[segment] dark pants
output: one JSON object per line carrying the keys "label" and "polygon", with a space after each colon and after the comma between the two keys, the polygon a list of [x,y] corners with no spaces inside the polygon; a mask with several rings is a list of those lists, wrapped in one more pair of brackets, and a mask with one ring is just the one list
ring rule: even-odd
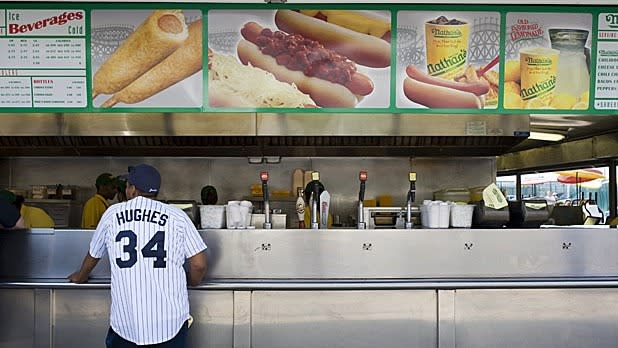
{"label": "dark pants", "polygon": [[182,325],[180,330],[176,336],[170,340],[165,342],[160,343],[151,345],[137,345],[134,343],[126,340],[113,331],[111,327],[109,328],[108,333],[106,339],[106,348],[131,348],[138,347],[161,348],[185,348],[187,341],[188,321]]}

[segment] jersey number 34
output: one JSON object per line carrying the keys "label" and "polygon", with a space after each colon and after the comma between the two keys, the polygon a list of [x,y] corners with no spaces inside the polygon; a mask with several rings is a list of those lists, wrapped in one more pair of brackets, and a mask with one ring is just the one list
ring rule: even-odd
{"label": "jersey number 34", "polygon": [[[166,260],[167,253],[165,249],[165,231],[158,231],[153,236],[141,250],[142,256],[145,258],[154,258],[153,268],[166,268]],[[116,242],[120,242],[124,239],[128,240],[128,244],[123,244],[123,253],[130,255],[126,261],[121,258],[116,258],[116,264],[121,268],[131,268],[137,261],[137,235],[131,230],[123,230],[118,233],[115,239]]]}

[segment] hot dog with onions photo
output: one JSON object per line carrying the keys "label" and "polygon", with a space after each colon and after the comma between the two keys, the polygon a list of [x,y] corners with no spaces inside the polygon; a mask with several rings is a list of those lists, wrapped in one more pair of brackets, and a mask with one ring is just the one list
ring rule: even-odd
{"label": "hot dog with onions photo", "polygon": [[279,81],[270,73],[258,68],[240,63],[235,57],[216,52],[208,48],[208,102],[211,107],[267,108],[278,107],[295,108],[316,107],[315,103],[307,94],[301,93],[295,85]]}
{"label": "hot dog with onions photo", "polygon": [[243,64],[254,66],[272,73],[278,80],[296,85],[300,91],[309,95],[318,106],[325,107],[343,107],[350,108],[355,107],[360,100],[374,91],[373,81],[365,74],[358,71],[355,63],[346,57],[327,48],[319,42],[305,37],[299,34],[289,34],[279,31],[273,31],[255,22],[248,22],[241,29],[242,39],[238,42],[237,51],[238,57]]}
{"label": "hot dog with onions photo", "polygon": [[[306,38],[317,41],[338,53],[361,65],[376,68],[383,68],[391,65],[390,24],[390,19],[384,17],[384,25],[376,25],[379,17],[375,15],[369,18],[367,13],[346,11],[318,11],[315,17],[291,10],[278,10],[275,15],[275,22],[277,27],[284,32],[292,34],[299,34]],[[356,28],[362,32],[356,31],[350,28]],[[310,11],[304,13],[315,14]],[[388,41],[381,38],[388,37]],[[324,20],[319,18],[320,14]]]}

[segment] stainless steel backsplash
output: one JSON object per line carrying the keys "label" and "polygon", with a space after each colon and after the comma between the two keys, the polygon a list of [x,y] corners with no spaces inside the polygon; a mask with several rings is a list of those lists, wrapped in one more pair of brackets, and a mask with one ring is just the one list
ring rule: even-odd
{"label": "stainless steel backsplash", "polygon": [[[250,184],[259,183],[259,172],[266,170],[270,173],[269,190],[289,190],[292,196],[296,194],[292,184],[292,173],[296,168],[319,171],[321,181],[331,195],[331,211],[345,223],[351,223],[350,218],[355,216],[359,185],[358,172],[364,170],[368,172],[368,178],[365,198],[370,199],[380,195],[392,195],[394,206],[404,205],[408,185],[408,171],[416,171],[418,176],[416,202],[432,198],[433,192],[445,188],[473,187],[487,185],[496,179],[496,157],[455,157],[449,158],[363,157],[282,157],[279,164],[249,164],[247,158],[229,157],[202,158],[190,157],[14,157],[0,159],[0,188],[6,187],[29,190],[31,185],[69,185],[77,187],[75,201],[79,206],[95,192],[94,182],[99,173],[108,172],[115,174],[125,174],[129,165],[145,162],[158,168],[162,176],[160,199],[189,200],[200,201],[200,190],[205,185],[214,185],[218,190],[219,204],[224,204],[229,200],[245,199],[250,197]],[[281,208],[288,214],[288,228],[294,219],[293,199],[271,202],[271,208]]]}

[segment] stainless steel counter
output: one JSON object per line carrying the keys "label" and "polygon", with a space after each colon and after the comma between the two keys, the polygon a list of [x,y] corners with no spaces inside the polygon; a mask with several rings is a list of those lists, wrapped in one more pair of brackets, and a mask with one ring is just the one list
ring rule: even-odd
{"label": "stainless steel counter", "polygon": [[[618,229],[435,229],[389,230],[200,230],[208,248],[209,269],[207,277],[209,281],[261,279],[274,280],[362,280],[374,279],[385,280],[453,280],[460,281],[490,279],[599,278],[618,277],[618,263],[614,255],[618,247]],[[13,232],[0,235],[0,279],[8,280],[43,279],[63,279],[78,267],[87,251],[93,230],[59,230],[43,229],[30,232]],[[93,272],[93,279],[110,279],[109,260],[105,256]]]}
{"label": "stainless steel counter", "polygon": [[[471,347],[615,347],[618,340],[618,261],[615,256],[618,239],[618,229],[529,229],[507,230],[454,229],[432,230],[205,230],[200,232],[207,243],[210,266],[207,279],[199,286],[190,289],[191,310],[196,322],[190,330],[190,347],[379,347]],[[5,314],[0,321],[0,347],[68,347],[101,346],[109,321],[109,262],[105,257],[94,272],[91,282],[81,285],[69,284],[64,278],[77,268],[87,250],[92,231],[76,230],[35,230],[0,234],[0,306]]]}

